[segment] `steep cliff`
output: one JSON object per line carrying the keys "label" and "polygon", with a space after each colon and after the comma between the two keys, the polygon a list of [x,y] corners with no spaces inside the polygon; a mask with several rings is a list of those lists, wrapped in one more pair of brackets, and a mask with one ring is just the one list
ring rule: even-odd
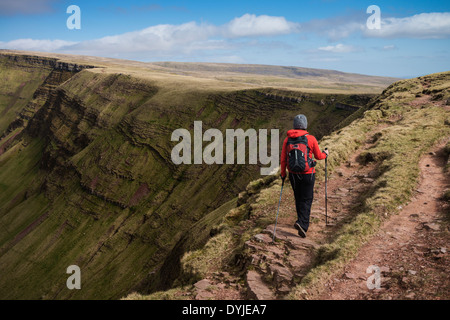
{"label": "steep cliff", "polygon": [[[190,77],[169,81],[160,79],[157,74],[143,77],[133,74],[119,73],[90,65],[75,64],[44,57],[2,54],[0,67],[2,80],[0,107],[2,118],[0,129],[0,273],[6,276],[0,278],[0,298],[61,299],[65,298],[100,299],[118,298],[134,290],[146,293],[169,287],[179,275],[181,256],[188,250],[194,250],[207,242],[214,225],[207,214],[236,197],[251,181],[260,176],[260,165],[205,164],[175,165],[170,158],[175,143],[171,139],[172,132],[180,127],[193,132],[194,121],[202,121],[203,129],[216,128],[225,133],[226,129],[281,129],[280,141],[297,113],[308,115],[310,132],[320,138],[354,112],[336,108],[336,103],[359,105],[373,97],[366,95],[305,93],[274,89],[234,89],[193,85]],[[66,286],[66,267],[76,264],[82,271],[82,290],[69,290]],[[193,235],[189,229],[201,220],[201,232]]]}

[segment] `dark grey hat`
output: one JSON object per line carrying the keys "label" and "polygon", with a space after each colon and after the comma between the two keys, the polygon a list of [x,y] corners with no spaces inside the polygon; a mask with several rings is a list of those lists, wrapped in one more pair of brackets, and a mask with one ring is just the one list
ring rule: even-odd
{"label": "dark grey hat", "polygon": [[306,130],[307,128],[307,118],[303,114],[299,114],[301,115],[297,115],[294,119],[293,126],[294,129],[299,129]]}

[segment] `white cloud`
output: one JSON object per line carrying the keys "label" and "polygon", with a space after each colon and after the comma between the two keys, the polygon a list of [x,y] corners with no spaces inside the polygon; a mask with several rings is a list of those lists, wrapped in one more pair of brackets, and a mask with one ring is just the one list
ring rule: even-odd
{"label": "white cloud", "polygon": [[141,30],[79,42],[69,42],[61,40],[44,40],[22,39],[6,42],[0,42],[0,47],[8,49],[43,51],[91,55],[114,56],[139,57],[147,53],[153,57],[162,56],[166,57],[189,54],[198,51],[226,50],[234,46],[232,39],[243,37],[261,37],[298,32],[299,25],[288,21],[283,17],[275,17],[264,15],[258,16],[250,14],[246,14],[220,26],[204,23],[190,22],[178,25],[162,24],[149,27]]}
{"label": "white cloud", "polygon": [[394,50],[398,48],[394,45],[386,45],[384,46],[383,46],[382,50],[387,51]]}
{"label": "white cloud", "polygon": [[77,42],[73,42],[61,40],[47,40],[25,39],[19,39],[6,42],[0,42],[0,47],[6,49],[24,50],[35,51],[56,52],[73,45]]}
{"label": "white cloud", "polygon": [[[337,41],[355,34],[359,34],[367,37],[390,38],[448,38],[450,34],[450,12],[442,13],[425,13],[403,18],[386,18],[381,15],[381,30],[369,30],[361,17],[351,16],[317,20],[312,20],[302,25],[289,21],[282,17],[263,15],[245,14],[222,25],[192,22],[177,25],[169,24],[162,24],[131,32],[78,42],[73,42],[61,40],[37,39],[19,39],[6,42],[0,42],[0,48],[37,51],[43,51],[116,57],[136,59],[153,59],[191,56],[196,58],[209,56],[236,58],[236,48],[244,48],[257,47],[262,50],[286,48],[287,44],[272,38],[272,36],[296,33],[307,35],[311,33],[317,33],[327,36],[330,40]],[[343,43],[338,43],[310,50],[311,53],[343,53],[356,52],[364,49]],[[387,45],[381,50],[392,50],[397,48],[391,45]],[[243,37],[245,41],[235,41]],[[262,41],[261,37],[270,37]]]}
{"label": "white cloud", "polygon": [[354,34],[361,34],[367,37],[386,38],[411,38],[415,39],[438,38],[446,38],[450,37],[450,12],[442,12],[422,13],[407,17],[402,18],[388,17],[384,17],[381,11],[381,29],[368,29],[366,25],[366,19],[370,16],[353,15],[333,17],[326,19],[312,20],[302,25],[302,31],[328,36],[328,40],[335,41],[346,38]]}
{"label": "white cloud", "polygon": [[338,44],[333,46],[334,45],[331,45],[323,47],[319,47],[318,50],[327,52],[338,53],[347,53],[352,52],[359,51],[359,49],[353,46],[349,45],[345,45],[341,43]]}
{"label": "white cloud", "polygon": [[217,32],[215,26],[204,24],[198,24],[194,22],[190,22],[179,25],[172,25],[166,24],[153,26],[142,30],[81,42],[70,47],[70,51],[82,52],[85,54],[93,54],[100,51],[106,52],[123,53],[147,52],[155,54],[161,54],[173,52],[187,53],[200,48],[207,50],[216,49],[223,46],[221,42],[210,38],[214,36]]}
{"label": "white cloud", "polygon": [[300,24],[287,21],[284,17],[278,17],[263,15],[257,16],[253,14],[246,14],[229,22],[224,28],[224,36],[230,37],[267,36],[285,34],[298,32],[300,28]]}
{"label": "white cloud", "polygon": [[403,18],[385,18],[381,17],[381,28],[372,30],[368,29],[364,29],[364,34],[369,37],[392,38],[448,38],[450,35],[450,12],[436,12],[434,13],[423,13]]}

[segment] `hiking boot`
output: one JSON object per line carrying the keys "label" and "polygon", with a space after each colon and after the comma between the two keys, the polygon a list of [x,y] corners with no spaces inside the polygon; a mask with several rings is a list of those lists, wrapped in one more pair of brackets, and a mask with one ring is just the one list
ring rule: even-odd
{"label": "hiking boot", "polygon": [[294,225],[295,229],[299,230],[298,231],[298,235],[303,238],[307,237],[306,236],[306,231],[302,228],[298,222],[297,221]]}

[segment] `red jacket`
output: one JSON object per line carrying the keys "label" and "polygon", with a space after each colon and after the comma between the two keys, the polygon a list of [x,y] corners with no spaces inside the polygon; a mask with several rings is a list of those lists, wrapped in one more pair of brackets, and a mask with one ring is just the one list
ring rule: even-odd
{"label": "red jacket", "polygon": [[[283,144],[281,155],[280,167],[281,171],[280,173],[282,177],[286,177],[287,154],[286,145],[289,137],[294,138],[308,134],[307,138],[308,140],[308,146],[310,150],[310,155],[311,159],[313,153],[316,160],[321,160],[327,157],[326,153],[321,152],[317,141],[315,137],[311,135],[310,136],[306,130],[298,130],[294,129],[287,132],[287,136],[284,141]],[[315,169],[314,167],[309,170],[302,174],[308,174],[315,173]]]}

